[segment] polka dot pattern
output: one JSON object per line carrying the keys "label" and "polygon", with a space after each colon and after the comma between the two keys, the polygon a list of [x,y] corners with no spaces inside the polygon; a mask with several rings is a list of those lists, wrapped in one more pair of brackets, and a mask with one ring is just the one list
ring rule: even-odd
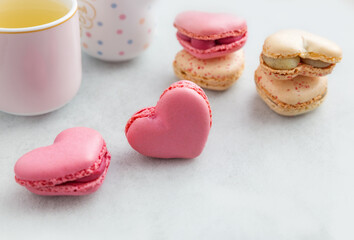
{"label": "polka dot pattern", "polygon": [[[105,3],[106,7],[96,8],[97,14],[93,22],[93,27],[89,29],[82,34],[82,48],[87,52],[102,59],[112,60],[115,59],[128,59],[136,56],[150,46],[151,35],[153,24],[150,19],[149,12],[148,6],[145,6],[145,10],[140,11],[146,15],[138,16],[130,14],[140,6],[130,7],[126,7],[117,0],[111,0],[104,3],[106,1],[95,1],[92,5]],[[102,9],[102,11],[98,11],[98,9]]]}

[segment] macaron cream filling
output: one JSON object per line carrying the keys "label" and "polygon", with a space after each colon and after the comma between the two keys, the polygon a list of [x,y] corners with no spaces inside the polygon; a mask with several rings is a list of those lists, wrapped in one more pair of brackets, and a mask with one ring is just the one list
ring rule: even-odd
{"label": "macaron cream filling", "polygon": [[109,154],[105,146],[102,150],[100,158],[102,159],[97,168],[90,173],[91,174],[80,178],[79,178],[72,180],[67,181],[59,184],[54,185],[57,186],[61,186],[74,184],[77,185],[84,184],[88,184],[91,182],[93,182],[100,178],[104,173],[106,169],[108,163],[107,161],[107,157]]}
{"label": "macaron cream filling", "polygon": [[73,184],[83,184],[92,182],[96,180],[101,177],[104,173],[106,168],[107,163],[106,162],[106,157],[104,157],[101,162],[98,168],[91,174],[85,177],[80,178],[73,181],[68,181],[54,186],[61,186]]}
{"label": "macaron cream filling", "polygon": [[104,157],[101,162],[99,167],[90,175],[82,178],[80,178],[74,181],[68,182],[69,183],[85,183],[93,181],[97,179],[104,173],[106,166],[106,158]]}
{"label": "macaron cream filling", "polygon": [[301,61],[306,64],[310,65],[314,67],[321,68],[325,68],[331,65],[331,63],[324,62],[320,60],[316,60],[304,58],[302,58]]}
{"label": "macaron cream filling", "polygon": [[200,39],[192,38],[179,32],[177,32],[177,36],[179,39],[189,43],[193,47],[200,50],[206,50],[214,47],[220,45],[226,45],[234,43],[242,39],[245,35],[245,33],[239,36],[235,36],[227,37],[219,39],[211,40],[204,40]]}
{"label": "macaron cream filling", "polygon": [[309,65],[316,68],[326,68],[333,64],[332,63],[328,63],[320,60],[315,60],[304,58],[299,57],[287,58],[274,58],[266,56],[262,54],[263,61],[264,61],[266,65],[274,69],[281,70],[290,70],[295,68],[301,63]]}

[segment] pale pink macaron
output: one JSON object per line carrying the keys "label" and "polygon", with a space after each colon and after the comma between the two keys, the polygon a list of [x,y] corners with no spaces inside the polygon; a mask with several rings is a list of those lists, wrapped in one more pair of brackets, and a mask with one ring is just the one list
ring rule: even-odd
{"label": "pale pink macaron", "polygon": [[187,11],[179,14],[175,19],[174,26],[178,29],[177,38],[181,45],[192,55],[200,59],[207,59],[225,56],[225,55],[236,51],[243,47],[247,39],[247,25],[245,20],[234,15],[225,13],[210,13],[195,11]]}
{"label": "pale pink macaron", "polygon": [[210,105],[207,97],[202,89],[192,82],[183,80],[175,83],[165,90],[161,96],[156,106],[143,109],[139,111],[131,117],[126,126],[125,131],[126,136],[129,143],[136,151],[146,156],[158,158],[194,158],[200,155],[203,150],[207,140],[212,123],[212,117]]}
{"label": "pale pink macaron", "polygon": [[36,194],[43,195],[86,195],[94,192],[100,187],[104,180],[110,163],[111,156],[107,149],[105,141],[99,133],[93,129],[82,127],[77,127],[65,130],[58,135],[52,145],[35,149],[25,154],[17,161],[14,169],[16,182],[25,187],[30,191]]}

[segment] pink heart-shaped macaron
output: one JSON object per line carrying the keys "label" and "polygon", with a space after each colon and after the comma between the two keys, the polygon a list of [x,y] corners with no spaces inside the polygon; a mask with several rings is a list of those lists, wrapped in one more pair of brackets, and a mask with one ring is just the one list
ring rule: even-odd
{"label": "pink heart-shaped macaron", "polygon": [[241,49],[245,45],[248,34],[247,24],[245,20],[232,14],[222,13],[211,13],[196,11],[187,11],[179,14],[175,17],[174,25],[178,31],[176,35],[178,40],[184,49],[192,55],[200,59],[208,59],[222,57]]}
{"label": "pink heart-shaped macaron", "polygon": [[146,156],[161,158],[194,158],[201,154],[207,140],[212,122],[212,118],[210,106],[207,97],[201,88],[189,81],[179,81],[164,91],[155,107],[146,108],[138,112],[128,121],[125,131],[129,144],[137,151]]}
{"label": "pink heart-shaped macaron", "polygon": [[101,135],[96,131],[92,129],[83,127],[78,127],[65,130],[58,135],[52,145],[35,149],[22,156],[16,163],[15,168],[15,178],[18,183],[34,193],[42,195],[83,195],[91,193],[97,190],[101,185],[107,172],[110,162],[111,154],[107,151],[106,144]]}

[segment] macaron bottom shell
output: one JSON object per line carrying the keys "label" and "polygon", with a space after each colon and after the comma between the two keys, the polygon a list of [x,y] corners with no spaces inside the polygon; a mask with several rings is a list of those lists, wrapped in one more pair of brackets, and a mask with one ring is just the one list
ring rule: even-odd
{"label": "macaron bottom shell", "polygon": [[222,57],[210,59],[200,59],[195,57],[189,53],[185,50],[181,50],[176,56],[173,65],[174,70],[175,74],[178,78],[183,79],[189,80],[195,83],[201,87],[207,89],[220,91],[225,90],[232,86],[239,78],[242,74],[244,69],[244,55],[243,50],[240,50]]}
{"label": "macaron bottom shell", "polygon": [[307,113],[314,110],[322,104],[326,96],[326,92],[323,96],[319,96],[307,102],[297,105],[292,105],[277,101],[273,98],[267,94],[267,92],[263,89],[257,86],[257,91],[260,96],[265,103],[274,111],[280,115],[285,116],[295,116]]}

